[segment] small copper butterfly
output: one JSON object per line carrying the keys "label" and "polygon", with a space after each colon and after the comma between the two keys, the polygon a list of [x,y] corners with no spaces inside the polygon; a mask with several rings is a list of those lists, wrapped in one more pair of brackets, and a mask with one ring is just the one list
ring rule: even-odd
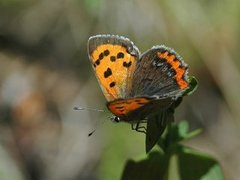
{"label": "small copper butterfly", "polygon": [[[122,121],[137,125],[133,129],[141,132],[147,128],[141,127],[140,123],[145,121],[147,122],[151,119],[157,118],[164,119],[164,114],[160,112],[166,112],[178,98],[182,96],[185,91],[189,88],[188,71],[188,66],[176,52],[171,48],[162,45],[154,46],[149,50],[141,54],[137,47],[127,38],[116,35],[97,35],[89,38],[88,43],[88,55],[107,102],[107,107],[114,115],[113,120],[117,122]],[[156,126],[165,126],[161,123]]]}

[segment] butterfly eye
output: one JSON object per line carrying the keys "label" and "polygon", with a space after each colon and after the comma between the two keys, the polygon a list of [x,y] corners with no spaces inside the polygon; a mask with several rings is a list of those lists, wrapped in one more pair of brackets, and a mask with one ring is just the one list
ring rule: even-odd
{"label": "butterfly eye", "polygon": [[116,123],[120,122],[120,118],[116,116],[112,116],[111,119],[112,122]]}

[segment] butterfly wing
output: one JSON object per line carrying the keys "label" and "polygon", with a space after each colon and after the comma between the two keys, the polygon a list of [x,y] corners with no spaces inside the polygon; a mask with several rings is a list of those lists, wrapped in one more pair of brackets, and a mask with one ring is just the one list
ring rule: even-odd
{"label": "butterfly wing", "polygon": [[165,98],[159,99],[148,97],[133,97],[135,98],[119,99],[107,103],[108,108],[113,114],[121,119],[121,121],[131,122],[138,122],[145,119],[148,115],[153,114],[159,110],[159,109],[163,111],[164,110],[168,108],[172,103],[173,102],[171,98]]}
{"label": "butterfly wing", "polygon": [[165,110],[166,111],[161,111],[157,114],[153,116],[152,116],[148,119],[147,126],[146,136],[145,143],[146,153],[147,153],[152,149],[159,139],[163,133],[166,127],[169,122],[173,122],[174,119],[173,114],[171,111]]}
{"label": "butterfly wing", "polygon": [[143,54],[137,64],[136,70],[133,76],[133,84],[132,89],[130,95],[131,97],[140,96],[150,96],[148,97],[156,96],[160,98],[167,97],[175,97],[175,99],[181,95],[185,90],[189,88],[189,84],[187,75],[188,73],[188,66],[184,62],[180,56],[172,49],[162,45],[160,46],[155,46]]}
{"label": "butterfly wing", "polygon": [[88,52],[89,58],[95,71],[95,73],[107,101],[111,101],[128,96],[131,90],[132,76],[136,68],[136,64],[139,57],[139,51],[135,45],[128,39],[121,36],[111,35],[98,35],[89,38],[88,45]]}
{"label": "butterfly wing", "polygon": [[110,111],[116,116],[121,117],[126,117],[129,113],[133,112],[138,109],[139,109],[145,105],[146,105],[151,102],[151,99],[146,97],[139,97],[137,98],[119,99],[108,103],[107,106]]}

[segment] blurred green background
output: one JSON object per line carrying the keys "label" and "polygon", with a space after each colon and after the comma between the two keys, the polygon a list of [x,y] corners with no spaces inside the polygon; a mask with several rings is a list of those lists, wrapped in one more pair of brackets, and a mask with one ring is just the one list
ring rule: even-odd
{"label": "blurred green background", "polygon": [[[7,180],[53,180],[98,179],[111,180],[120,178],[125,163],[128,158],[138,159],[145,156],[145,135],[131,131],[130,125],[122,123],[118,124],[111,123],[109,119],[110,113],[104,113],[85,111],[74,111],[73,106],[79,106],[105,109],[105,101],[88,59],[86,46],[89,37],[98,34],[119,34],[130,38],[139,48],[141,53],[155,45],[164,44],[173,48],[183,57],[190,67],[190,75],[194,75],[199,80],[199,88],[192,96],[186,97],[181,105],[177,110],[175,116],[176,121],[187,119],[192,129],[203,128],[203,133],[198,137],[186,143],[218,159],[223,169],[226,179],[238,180],[240,176],[240,117],[240,59],[240,1],[236,0],[181,0],[147,0],[50,0],[0,0],[0,179]],[[97,127],[97,131],[90,138],[86,135]]]}

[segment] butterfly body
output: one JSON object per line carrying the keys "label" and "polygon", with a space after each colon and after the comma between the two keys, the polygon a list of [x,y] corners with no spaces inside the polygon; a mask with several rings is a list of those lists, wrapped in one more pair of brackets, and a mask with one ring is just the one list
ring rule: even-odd
{"label": "butterfly body", "polygon": [[174,50],[163,45],[153,47],[141,55],[137,47],[128,39],[122,36],[110,35],[98,35],[90,38],[88,42],[88,51],[89,57],[97,78],[104,94],[107,100],[107,108],[117,117],[116,120],[132,123],[137,123],[150,118],[156,114],[166,111],[189,87],[188,76],[187,78],[188,67],[181,58]]}

